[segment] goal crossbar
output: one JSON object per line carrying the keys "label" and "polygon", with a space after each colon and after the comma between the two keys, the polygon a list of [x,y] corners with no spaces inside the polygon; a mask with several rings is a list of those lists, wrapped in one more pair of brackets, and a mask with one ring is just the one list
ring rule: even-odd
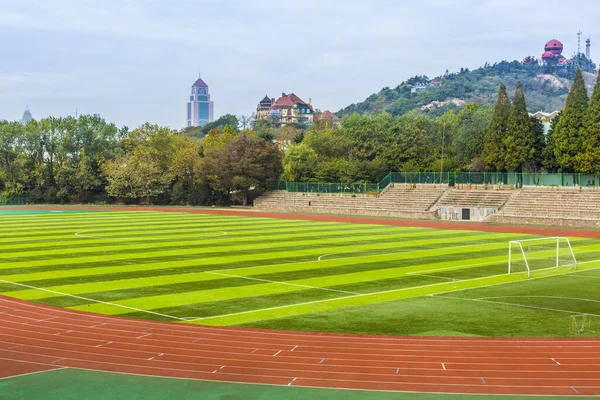
{"label": "goal crossbar", "polygon": [[[528,276],[531,276],[532,270],[538,269],[547,269],[563,267],[568,267],[572,269],[577,269],[577,261],[568,237],[545,237],[541,238],[509,241],[508,273],[522,272],[526,271]],[[519,271],[515,264],[521,267],[522,271]],[[543,246],[542,242],[549,243],[549,245]],[[535,267],[531,264],[535,262]],[[525,243],[527,248],[523,247]],[[539,266],[543,268],[536,268]]]}

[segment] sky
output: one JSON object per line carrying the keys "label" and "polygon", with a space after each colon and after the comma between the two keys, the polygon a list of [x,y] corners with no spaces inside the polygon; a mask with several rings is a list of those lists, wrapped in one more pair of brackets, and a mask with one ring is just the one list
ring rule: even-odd
{"label": "sky", "polygon": [[395,0],[52,0],[0,0],[0,119],[18,120],[28,105],[35,118],[98,113],[108,121],[134,128],[146,122],[182,129],[186,123],[186,104],[191,86],[200,74],[209,86],[217,117],[224,114],[250,115],[264,96],[275,97],[292,92],[319,109],[335,111],[364,99],[384,87],[394,87],[411,76],[425,74],[432,77],[463,68],[477,68],[487,62],[521,59],[529,55],[541,56],[545,42],[555,37],[564,43],[566,56],[577,50],[577,30],[583,31],[582,42],[591,35],[593,60],[600,61],[600,42],[597,57],[594,36],[599,39],[600,2],[596,0],[421,0],[417,1]]}

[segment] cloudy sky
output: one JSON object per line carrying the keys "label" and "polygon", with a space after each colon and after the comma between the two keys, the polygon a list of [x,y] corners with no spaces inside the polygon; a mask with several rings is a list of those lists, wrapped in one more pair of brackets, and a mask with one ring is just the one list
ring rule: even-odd
{"label": "cloudy sky", "polygon": [[592,37],[592,57],[600,61],[600,43],[595,57],[594,37],[599,39],[600,3],[596,0],[421,0],[417,1],[395,0],[76,0],[0,0],[0,119],[19,120],[28,103],[35,118],[74,115],[76,108],[81,113],[100,113],[103,117],[120,125],[135,127],[147,121],[179,129],[185,125],[185,111],[189,88],[200,72],[209,85],[217,116],[228,113],[249,115],[266,93],[273,98],[292,91],[319,109],[336,110],[359,101],[386,86],[393,87],[417,73],[433,76],[465,67],[476,68],[484,63],[541,54],[546,41],[555,37],[565,43],[565,53],[569,55],[576,51],[578,29]]}

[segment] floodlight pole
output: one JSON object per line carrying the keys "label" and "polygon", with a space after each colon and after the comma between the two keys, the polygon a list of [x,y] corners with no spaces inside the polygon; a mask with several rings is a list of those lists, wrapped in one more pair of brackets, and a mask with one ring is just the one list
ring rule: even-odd
{"label": "floodlight pole", "polygon": [[440,176],[440,185],[444,184],[443,183],[443,168],[444,152],[445,132],[445,128],[446,124],[444,122],[443,126],[442,145],[441,157]]}

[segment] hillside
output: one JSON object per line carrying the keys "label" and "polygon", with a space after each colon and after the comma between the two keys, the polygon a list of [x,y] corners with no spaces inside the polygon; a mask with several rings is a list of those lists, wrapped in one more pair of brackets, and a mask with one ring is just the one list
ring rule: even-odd
{"label": "hillside", "polygon": [[[446,74],[433,80],[425,76],[417,76],[407,80],[394,88],[385,87],[378,93],[373,94],[361,103],[353,104],[339,111],[337,115],[342,116],[357,113],[362,115],[376,113],[384,110],[395,116],[404,114],[415,109],[430,115],[440,115],[450,109],[459,109],[470,103],[476,103],[482,105],[493,105],[496,101],[499,85],[504,82],[512,96],[519,80],[523,82],[526,94],[528,108],[530,112],[544,111],[549,112],[563,108],[575,70],[562,69],[551,70],[536,63],[524,65],[516,61],[510,62],[504,61],[496,64],[488,64],[475,70],[463,69],[458,73]],[[583,72],[586,83],[591,93],[596,76],[591,72]]]}

